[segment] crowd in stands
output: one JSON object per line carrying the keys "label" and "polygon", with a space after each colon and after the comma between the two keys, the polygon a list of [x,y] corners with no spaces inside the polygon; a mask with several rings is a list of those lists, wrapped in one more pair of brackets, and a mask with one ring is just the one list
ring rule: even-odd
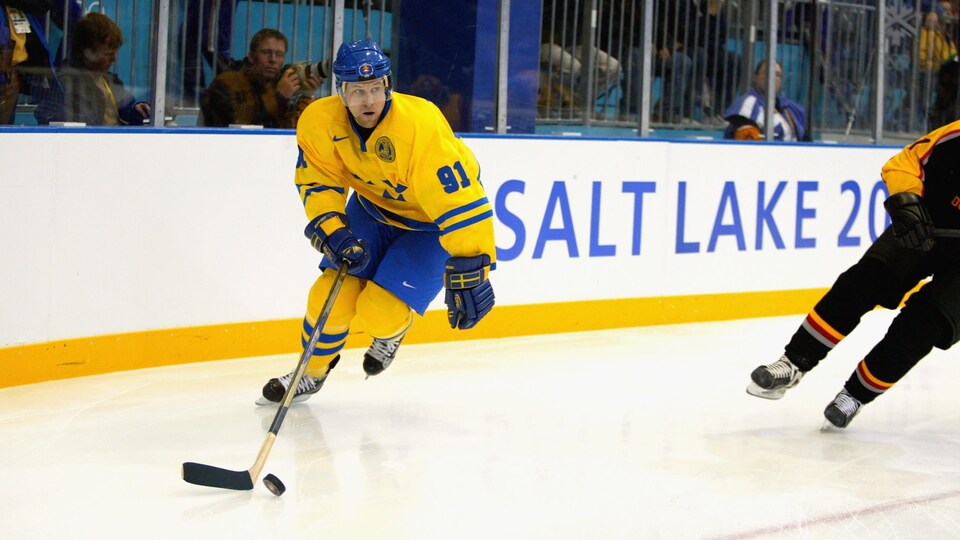
{"label": "crowd in stands", "polygon": [[[721,120],[722,114],[737,98],[741,67],[744,61],[738,52],[728,47],[729,27],[726,0],[663,0],[654,7],[652,72],[660,84],[656,102],[652,106],[652,122],[689,125]],[[598,34],[594,42],[595,95],[600,95],[612,85],[619,85],[623,92],[620,105],[621,116],[636,117],[641,99],[643,71],[640,22],[643,18],[643,3],[626,0],[600,0]],[[552,111],[567,108],[578,111],[583,108],[578,89],[583,75],[581,71],[582,43],[590,36],[583,33],[581,21],[583,6],[576,13],[564,0],[547,0],[544,4],[541,56],[541,81],[539,104],[541,116],[550,117]]]}
{"label": "crowd in stands", "polygon": [[[744,118],[763,119],[766,96],[758,76],[765,50],[749,51],[754,55],[747,57],[744,43],[748,38],[741,11],[731,18],[731,6],[742,11],[744,3],[731,3],[726,0],[658,0],[653,6],[651,66],[654,87],[650,118],[652,123],[674,126],[722,126],[726,137],[756,138],[756,130],[744,130]],[[541,70],[538,115],[541,119],[575,118],[592,109],[582,102],[584,77],[579,71],[581,43],[594,43],[594,96],[600,96],[613,77],[620,90],[615,117],[604,118],[636,123],[644,85],[641,42],[645,3],[628,0],[597,0],[596,35],[584,32],[580,13],[570,13],[571,7],[590,3],[562,0],[545,0],[541,47]],[[914,29],[905,28],[886,64],[887,115],[895,126],[901,110],[913,115],[911,127],[922,132],[955,119],[957,43],[960,27],[957,23],[957,0],[888,0],[888,19],[911,21],[918,14],[923,22]],[[778,42],[799,47],[806,56],[806,63],[784,63],[777,72],[790,67],[791,76],[820,84],[832,77],[831,98],[842,103],[836,107],[850,117],[863,117],[867,99],[860,98],[874,68],[868,57],[875,46],[865,39],[865,13],[875,12],[875,3],[851,0],[840,10],[810,2],[782,3],[779,17]],[[777,75],[775,140],[811,140],[807,92],[800,96],[796,85],[782,92]],[[836,36],[859,35],[860,41],[827,39]],[[865,56],[856,63],[849,62],[849,55]],[[745,106],[757,107],[754,111],[743,112]]]}
{"label": "crowd in stands", "polygon": [[701,118],[710,118],[734,96],[741,57],[733,51],[727,50],[728,30],[724,0],[706,0],[698,2],[692,0],[666,1],[655,18],[656,37],[655,44],[656,53],[655,74],[663,77],[662,107],[654,107],[658,118],[666,122],[674,122],[679,118],[683,124],[692,121],[694,109],[699,109],[702,113]]}
{"label": "crowd in stands", "polygon": [[[83,13],[80,0],[0,0],[0,125],[14,123],[18,102],[34,104],[33,116],[39,125],[142,126],[151,121],[151,107],[146,101],[135,98],[113,70],[124,39],[119,26],[109,17],[99,12]],[[254,125],[271,128],[294,128],[301,111],[314,99],[318,89],[327,76],[327,64],[285,64],[289,40],[278,30],[266,28],[253,35],[246,57],[238,60],[228,59],[229,30],[221,26],[219,46],[214,61],[217,74],[208,86],[199,89],[200,125],[222,127],[241,125]],[[44,25],[48,19],[56,24],[67,26],[69,43],[56,50],[48,42]],[[185,74],[192,73],[185,88],[194,88],[203,81],[201,67],[186,61]],[[229,21],[233,11],[221,9],[216,13],[220,22]],[[196,5],[206,18],[211,16],[209,6]],[[208,59],[205,55],[185,54],[186,59]],[[195,25],[186,25],[187,32],[201,32]]]}
{"label": "crowd in stands", "polygon": [[[136,126],[151,122],[151,112],[145,96],[134,97],[113,71],[124,37],[114,21],[100,13],[83,14],[81,0],[0,0],[0,125],[14,123],[17,104],[30,103],[37,124],[81,122],[87,125]],[[657,125],[718,127],[728,138],[757,138],[757,130],[744,128],[747,119],[763,134],[767,94],[759,76],[762,54],[743,50],[742,4],[721,0],[659,0],[653,4],[650,62],[654,89],[649,104],[651,122]],[[313,100],[327,73],[320,64],[307,73],[303,65],[287,64],[288,38],[278,30],[266,28],[255,34],[243,59],[230,58],[230,46],[234,28],[234,3],[203,0],[184,0],[186,23],[179,29],[182,52],[180,105],[199,109],[198,126],[256,125],[280,128],[294,128],[300,111]],[[634,0],[597,0],[594,21],[583,13],[589,1],[543,0],[538,111],[539,119],[579,119],[592,114],[622,122],[636,122],[644,96],[642,30],[646,2]],[[890,48],[887,61],[885,114],[893,126],[909,115],[912,128],[927,130],[957,118],[958,0],[895,0],[896,8],[921,14],[914,36]],[[815,84],[832,77],[831,95],[851,118],[866,104],[852,102],[869,80],[868,63],[856,73],[840,62],[847,51],[826,48],[825,29],[843,26],[836,14],[811,2],[786,3],[777,40],[793,41],[818,60],[820,72],[803,74]],[[780,89],[779,78],[774,106],[775,140],[810,140],[810,95],[799,95],[796,86]],[[50,24],[68,27],[66,43],[51,44],[46,33]],[[796,78],[795,69],[811,69],[779,61],[777,71]],[[848,5],[866,4],[867,0],[849,0]]]}
{"label": "crowd in stands", "polygon": [[[1,0],[0,5],[0,125],[13,123],[20,96],[24,94],[36,107],[34,113],[38,124],[67,123],[81,123],[92,126],[112,126],[143,125],[150,120],[150,106],[144,101],[138,101],[126,89],[122,81],[111,70],[123,41],[122,33],[114,21],[99,12],[83,13],[80,1],[52,2],[48,0]],[[51,47],[45,32],[45,22],[48,16],[56,24],[69,26],[69,45],[65,50]]]}

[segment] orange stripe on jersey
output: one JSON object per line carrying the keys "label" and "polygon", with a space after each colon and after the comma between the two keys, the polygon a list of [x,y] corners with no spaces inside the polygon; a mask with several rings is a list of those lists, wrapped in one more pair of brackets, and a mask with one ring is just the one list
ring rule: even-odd
{"label": "orange stripe on jersey", "polygon": [[861,381],[872,387],[873,390],[877,392],[883,392],[889,389],[894,384],[882,381],[871,374],[865,363],[865,359],[859,363],[857,368]]}
{"label": "orange stripe on jersey", "polygon": [[835,344],[839,343],[845,336],[837,331],[820,317],[815,311],[812,311],[808,314],[807,319],[808,323],[819,333],[826,339]]}

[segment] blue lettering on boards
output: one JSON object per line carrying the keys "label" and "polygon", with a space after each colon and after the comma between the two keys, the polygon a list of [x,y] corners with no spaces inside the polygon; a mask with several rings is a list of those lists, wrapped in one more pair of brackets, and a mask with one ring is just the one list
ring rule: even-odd
{"label": "blue lettering on boards", "polygon": [[616,248],[614,244],[601,245],[599,240],[600,218],[602,183],[598,181],[594,181],[592,187],[591,221],[590,233],[589,256],[593,257],[616,256]]}
{"label": "blue lettering on boards", "polygon": [[788,183],[784,181],[779,182],[768,203],[765,203],[766,182],[761,181],[758,186],[757,213],[757,225],[755,243],[756,250],[760,251],[763,247],[764,228],[766,227],[769,231],[776,249],[784,249],[785,245],[779,230],[774,219],[773,212]]}
{"label": "blue lettering on boards", "polygon": [[[545,245],[547,241],[557,241],[566,242],[569,256],[574,259],[579,256],[568,195],[565,187],[565,183],[561,181],[556,181],[551,191],[533,254],[534,259],[542,258]],[[559,207],[562,223],[560,228],[550,228],[555,210]]]}
{"label": "blue lettering on boards", "polygon": [[512,193],[524,194],[525,190],[525,182],[518,180],[508,180],[501,185],[497,192],[495,200],[495,214],[500,223],[513,232],[515,236],[515,241],[513,245],[507,248],[497,247],[497,261],[507,261],[517,259],[522,252],[525,244],[526,236],[525,226],[522,219],[507,208],[507,196]]}
{"label": "blue lettering on boards", "polygon": [[[882,180],[878,180],[874,185],[871,194],[868,219],[869,219],[869,230],[871,241],[876,241],[880,235],[891,223],[889,216],[883,208],[882,204],[890,195],[885,184]],[[879,231],[876,230],[876,214],[879,207],[883,216],[883,228]],[[877,200],[879,195],[879,201]]]}
{"label": "blue lettering on boards", "polygon": [[655,182],[641,182],[627,181],[623,183],[622,191],[625,193],[634,193],[633,234],[631,248],[631,254],[638,257],[641,253],[642,223],[644,193],[656,193],[656,186]]}
{"label": "blue lettering on boards", "polygon": [[[735,237],[737,241],[738,251],[744,251],[746,247],[742,223],[736,191],[736,187],[735,183],[731,181],[726,181],[724,186],[707,249],[708,252],[715,252],[718,238],[722,235],[730,235]],[[722,223],[723,217],[726,213],[726,208],[729,204],[733,222],[729,224]]]}
{"label": "blue lettering on boards", "polygon": [[848,180],[841,185],[841,194],[845,192],[851,192],[853,195],[853,205],[848,217],[838,236],[838,241],[837,245],[840,247],[851,246],[858,246],[862,243],[860,237],[851,235],[851,231],[853,227],[856,217],[859,212],[861,204],[861,196],[860,185],[854,180]]}
{"label": "blue lettering on boards", "polygon": [[816,248],[816,238],[808,238],[803,236],[803,221],[816,218],[816,210],[813,208],[809,208],[804,205],[804,197],[807,192],[816,192],[818,189],[818,182],[814,181],[800,181],[798,185],[796,213],[796,221],[795,248]]}
{"label": "blue lettering on boards", "polygon": [[684,239],[684,230],[686,207],[686,191],[687,183],[682,181],[678,183],[677,218],[676,239],[675,253],[696,253],[700,251],[700,246],[699,242],[686,242]]}

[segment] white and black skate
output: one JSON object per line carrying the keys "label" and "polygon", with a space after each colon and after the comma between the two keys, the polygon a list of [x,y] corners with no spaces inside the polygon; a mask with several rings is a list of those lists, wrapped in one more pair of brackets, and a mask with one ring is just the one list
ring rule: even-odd
{"label": "white and black skate", "polygon": [[364,355],[363,368],[368,378],[384,371],[392,362],[396,356],[398,350],[405,333],[392,339],[383,339],[375,338]]}
{"label": "white and black skate", "polygon": [[[282,401],[294,375],[294,371],[283,376],[270,379],[264,386],[262,390],[262,395],[256,400],[256,404],[261,406],[266,405],[278,404]],[[305,401],[320,390],[330,372],[339,360],[339,354],[330,364],[326,374],[319,378],[311,376],[305,373],[300,380],[291,403],[299,403]]]}
{"label": "white and black skate", "polygon": [[843,388],[837,395],[827,406],[824,411],[824,415],[829,423],[838,428],[845,428],[859,412],[863,404],[844,389]]}
{"label": "white and black skate", "polygon": [[751,382],[746,389],[747,393],[754,396],[774,400],[782,398],[787,389],[792,388],[798,384],[804,373],[788,359],[784,354],[780,359],[771,364],[757,367],[751,374]]}

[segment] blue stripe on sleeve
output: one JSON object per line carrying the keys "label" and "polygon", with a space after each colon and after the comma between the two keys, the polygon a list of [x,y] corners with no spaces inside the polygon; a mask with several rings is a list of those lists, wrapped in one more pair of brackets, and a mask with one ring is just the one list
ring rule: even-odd
{"label": "blue stripe on sleeve", "polygon": [[486,219],[492,218],[493,214],[492,209],[468,219],[460,222],[450,227],[443,229],[441,233],[441,236],[446,234],[469,226]]}
{"label": "blue stripe on sleeve", "polygon": [[332,186],[317,186],[308,189],[304,191],[302,198],[305,201],[308,196],[312,194],[330,190],[334,191],[342,195],[345,194],[345,188]]}
{"label": "blue stripe on sleeve", "polygon": [[472,210],[483,205],[489,205],[489,202],[486,196],[473,202],[450,211],[438,217],[437,222],[441,227],[444,222],[456,216]]}

